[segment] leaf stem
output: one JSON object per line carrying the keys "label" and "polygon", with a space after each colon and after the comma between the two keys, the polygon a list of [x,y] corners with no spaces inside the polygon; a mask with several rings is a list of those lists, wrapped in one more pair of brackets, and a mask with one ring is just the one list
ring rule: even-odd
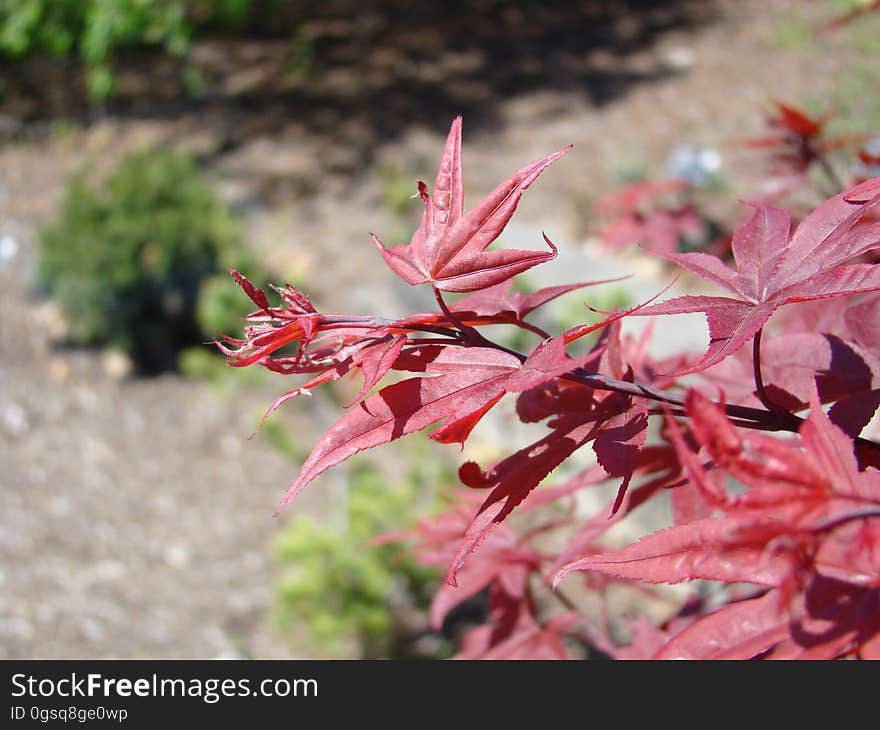
{"label": "leaf stem", "polygon": [[435,298],[442,312],[446,317],[460,332],[466,339],[474,341],[478,338],[482,338],[482,335],[474,328],[461,322],[452,312],[446,304],[439,289],[433,286],[432,288]]}
{"label": "leaf stem", "polygon": [[460,331],[462,344],[476,346],[489,347],[503,351],[517,358],[521,362],[525,362],[526,356],[516,351],[506,347],[487,338],[475,328],[461,322],[450,310],[443,299],[441,292],[435,287],[433,287],[435,298],[443,313],[451,323],[455,325]]}
{"label": "leaf stem", "polygon": [[553,336],[538,326],[537,326],[527,322],[520,318],[515,324],[521,328],[531,332],[539,336],[543,339],[549,339]]}
{"label": "leaf stem", "polygon": [[753,339],[753,372],[756,389],[756,393],[761,402],[768,410],[781,416],[792,416],[786,411],[772,401],[766,392],[762,374],[761,363],[761,345],[763,328],[759,328]]}

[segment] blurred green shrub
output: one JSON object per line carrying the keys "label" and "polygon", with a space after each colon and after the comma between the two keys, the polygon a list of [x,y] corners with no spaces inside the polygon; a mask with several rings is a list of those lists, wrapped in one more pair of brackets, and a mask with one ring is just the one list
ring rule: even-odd
{"label": "blurred green shrub", "polygon": [[[399,614],[407,610],[423,617],[439,577],[436,571],[418,565],[395,545],[370,545],[369,540],[379,534],[411,525],[424,510],[424,485],[434,483],[416,470],[404,481],[390,484],[374,466],[362,465],[354,470],[345,503],[344,523],[334,528],[307,516],[299,516],[276,538],[275,551],[280,571],[276,592],[277,618],[282,625],[305,624],[317,646],[332,654],[345,653],[354,642],[359,646],[363,658],[396,658],[412,654],[398,625]],[[444,643],[439,638],[432,646],[438,657],[444,654]]]}
{"label": "blurred green shrub", "polygon": [[89,92],[95,98],[105,98],[112,90],[113,82],[112,65],[114,51],[122,46],[139,45],[161,46],[170,55],[183,56],[196,29],[238,27],[247,16],[251,0],[4,0],[0,5],[0,56],[20,57],[30,53],[46,53],[59,56],[76,51],[86,66]]}
{"label": "blurred green shrub", "polygon": [[[201,174],[192,159],[168,151],[146,150],[129,156],[103,185],[92,188],[79,178],[70,183],[59,219],[42,231],[38,276],[42,284],[63,308],[70,327],[70,340],[80,344],[110,344],[126,349],[142,372],[174,368],[177,354],[184,347],[212,338],[218,330],[230,333],[240,332],[243,304],[223,271],[233,266],[260,281],[254,262],[240,243],[237,222]],[[225,290],[216,278],[224,276]]]}

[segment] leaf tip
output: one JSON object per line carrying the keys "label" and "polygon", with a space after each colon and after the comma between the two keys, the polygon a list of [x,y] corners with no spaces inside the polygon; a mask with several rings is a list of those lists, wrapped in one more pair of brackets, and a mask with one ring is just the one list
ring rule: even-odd
{"label": "leaf tip", "polygon": [[554,243],[550,240],[546,233],[542,229],[542,236],[544,240],[550,248],[552,252],[552,257],[555,258],[558,253],[558,249]]}
{"label": "leaf tip", "polygon": [[868,203],[880,194],[880,177],[876,177],[859,184],[842,195],[843,200],[848,203],[855,204],[861,204]]}
{"label": "leaf tip", "polygon": [[557,571],[551,578],[550,585],[553,590],[556,590],[561,582],[568,574],[571,570],[570,566],[566,565]]}

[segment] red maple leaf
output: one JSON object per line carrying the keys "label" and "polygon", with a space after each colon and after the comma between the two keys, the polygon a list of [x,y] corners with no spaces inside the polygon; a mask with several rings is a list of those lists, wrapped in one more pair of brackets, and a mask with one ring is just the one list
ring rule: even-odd
{"label": "red maple leaf", "polygon": [[788,636],[790,616],[786,605],[777,591],[772,590],[758,597],[731,603],[703,617],[673,636],[652,654],[639,658],[670,659],[750,659],[761,654],[784,640]]}
{"label": "red maple leaf", "polygon": [[470,324],[516,324],[522,326],[525,322],[525,317],[540,307],[565,294],[586,287],[619,281],[629,277],[617,277],[609,279],[547,287],[528,293],[513,290],[513,280],[507,280],[468,294],[452,304],[449,309],[463,322]]}
{"label": "red maple leaf", "polygon": [[880,177],[847,192],[833,197],[807,216],[791,236],[790,219],[786,211],[759,203],[751,203],[756,211],[734,234],[732,246],[737,270],[731,269],[717,257],[704,253],[668,254],[656,253],[727,289],[734,297],[700,296],[682,296],[641,310],[635,314],[650,315],[702,312],[706,314],[710,336],[709,349],[697,363],[681,371],[677,375],[700,371],[717,363],[735,352],[761,329],[776,309],[785,304],[839,296],[880,289],[880,268],[873,264],[847,264],[853,258],[880,246],[880,222],[856,226],[869,210],[880,202]]}
{"label": "red maple leaf", "polygon": [[[540,523],[522,536],[506,525],[500,525],[487,540],[479,554],[460,571],[458,585],[442,584],[433,597],[430,610],[431,625],[436,630],[442,629],[452,609],[479,593],[486,592],[489,601],[487,621],[465,633],[457,659],[503,659],[570,658],[561,637],[581,620],[576,612],[570,611],[539,619],[533,586],[541,582],[541,566],[548,558],[529,544],[536,536],[559,525],[556,521]],[[414,529],[381,537],[381,541],[413,540],[413,555],[422,565],[445,566],[465,535],[476,503],[473,492],[458,491],[450,508],[433,517],[420,520]],[[557,497],[595,481],[596,473],[589,471],[550,493]],[[531,507],[538,507],[541,500],[535,500]]]}
{"label": "red maple leaf", "polygon": [[457,117],[452,124],[441,161],[432,196],[423,182],[419,181],[418,189],[425,206],[423,218],[409,245],[398,245],[389,250],[374,233],[373,238],[389,267],[410,285],[429,283],[437,290],[452,292],[468,292],[489,287],[555,257],[558,249],[544,236],[551,251],[545,252],[506,249],[486,251],[499,236],[515,211],[524,190],[528,188],[547,167],[566,153],[570,146],[525,166],[499,185],[468,213],[464,214],[461,150],[461,118]]}

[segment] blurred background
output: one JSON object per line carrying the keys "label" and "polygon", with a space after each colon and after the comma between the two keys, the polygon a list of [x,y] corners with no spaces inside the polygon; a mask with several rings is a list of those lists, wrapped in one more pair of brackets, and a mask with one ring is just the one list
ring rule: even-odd
{"label": "blurred background", "polygon": [[[429,296],[396,280],[377,255],[367,232],[378,232],[387,243],[407,242],[420,216],[415,180],[432,180],[451,119],[463,114],[466,193],[471,204],[522,164],[571,143],[575,149],[528,191],[503,240],[538,249],[542,228],[561,250],[558,260],[528,275],[533,286],[634,274],[627,282],[589,292],[589,304],[608,310],[655,294],[673,275],[636,245],[724,253],[741,215],[735,199],[785,196],[794,208],[837,179],[880,174],[880,55],[880,12],[828,24],[871,3],[842,0],[625,0],[392,2],[264,0],[5,0],[0,13],[0,657],[305,657],[446,656],[449,637],[429,632],[423,609],[438,578],[390,546],[367,546],[371,536],[404,528],[431,510],[438,486],[451,482],[459,454],[416,437],[354,460],[319,479],[280,516],[273,517],[277,503],[312,446],[358,388],[352,382],[283,408],[249,441],[267,404],[292,385],[281,375],[227,368],[209,342],[219,332],[238,334],[250,304],[225,272],[235,266],[259,285],[290,282],[307,291],[321,311],[394,316],[433,307]],[[502,416],[482,427],[466,458],[501,454],[509,426]],[[660,352],[705,345],[705,328],[698,315],[692,325],[654,338]],[[584,297],[572,296],[545,315],[556,328],[585,320]],[[797,108],[815,128],[785,113]]]}

